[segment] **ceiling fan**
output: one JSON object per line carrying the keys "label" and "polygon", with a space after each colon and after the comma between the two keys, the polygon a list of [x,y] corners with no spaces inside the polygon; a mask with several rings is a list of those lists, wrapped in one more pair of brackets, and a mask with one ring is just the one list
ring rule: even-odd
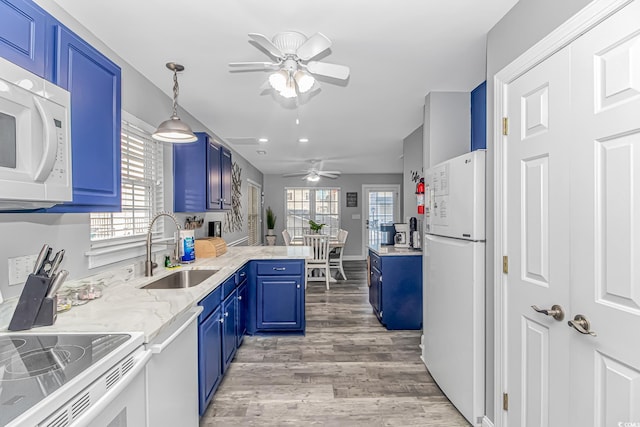
{"label": "ceiling fan", "polygon": [[309,169],[299,172],[283,174],[282,177],[291,177],[302,176],[301,180],[306,180],[311,182],[315,182],[319,181],[321,177],[333,179],[337,178],[341,175],[341,171],[323,171],[318,167],[319,163],[317,162],[311,162],[311,166]]}
{"label": "ceiling fan", "polygon": [[293,98],[300,94],[314,90],[319,87],[313,75],[329,77],[340,80],[348,79],[350,71],[348,66],[310,60],[330,48],[331,42],[324,34],[318,33],[308,38],[304,34],[294,31],[287,31],[275,34],[270,41],[266,36],[256,33],[248,33],[249,37],[276,60],[272,62],[232,62],[229,66],[243,69],[247,71],[264,70],[275,70],[269,77],[269,84],[281,95],[286,98]]}

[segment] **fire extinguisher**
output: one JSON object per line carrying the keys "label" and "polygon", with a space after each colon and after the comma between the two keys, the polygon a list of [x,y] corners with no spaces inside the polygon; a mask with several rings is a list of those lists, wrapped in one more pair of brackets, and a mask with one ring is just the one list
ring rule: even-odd
{"label": "fire extinguisher", "polygon": [[424,214],[425,200],[425,189],[424,178],[420,178],[420,179],[416,187],[416,191],[417,205],[418,214]]}

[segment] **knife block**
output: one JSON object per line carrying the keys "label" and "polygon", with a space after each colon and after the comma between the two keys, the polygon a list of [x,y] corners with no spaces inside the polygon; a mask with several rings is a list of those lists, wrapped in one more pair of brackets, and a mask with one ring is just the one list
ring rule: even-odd
{"label": "knife block", "polygon": [[57,304],[56,298],[45,298],[52,280],[53,279],[43,275],[30,274],[28,277],[9,325],[8,330],[13,331],[25,330],[30,329],[34,326],[43,326],[52,325],[56,318]]}

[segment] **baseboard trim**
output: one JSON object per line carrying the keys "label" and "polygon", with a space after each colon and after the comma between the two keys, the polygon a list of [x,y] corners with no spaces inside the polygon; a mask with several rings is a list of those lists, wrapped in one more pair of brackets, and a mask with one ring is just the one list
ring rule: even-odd
{"label": "baseboard trim", "polygon": [[367,258],[365,258],[360,255],[343,255],[343,260],[346,261],[363,261]]}
{"label": "baseboard trim", "polygon": [[486,415],[485,415],[482,420],[482,422],[481,426],[484,427],[494,427],[494,424],[488,419]]}

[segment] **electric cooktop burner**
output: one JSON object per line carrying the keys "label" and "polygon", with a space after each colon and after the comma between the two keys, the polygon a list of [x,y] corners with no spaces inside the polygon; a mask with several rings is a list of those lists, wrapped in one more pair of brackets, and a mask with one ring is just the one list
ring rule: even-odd
{"label": "electric cooktop burner", "polygon": [[0,426],[6,425],[16,417],[83,373],[131,338],[129,334],[86,334],[26,335],[7,335],[0,337]]}

